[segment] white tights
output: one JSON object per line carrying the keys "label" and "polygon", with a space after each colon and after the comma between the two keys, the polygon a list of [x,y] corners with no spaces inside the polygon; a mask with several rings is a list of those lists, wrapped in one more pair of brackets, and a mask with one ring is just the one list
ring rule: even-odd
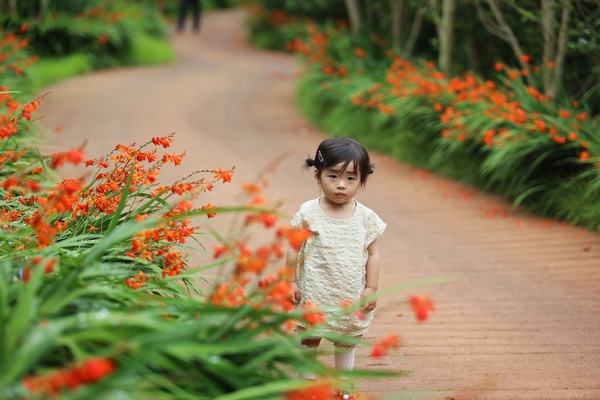
{"label": "white tights", "polygon": [[[351,346],[342,346],[336,344],[334,347],[334,360],[336,369],[341,370],[352,371],[354,367],[355,355],[355,348]],[[302,344],[301,348],[304,353],[313,360],[316,360],[318,349],[319,344],[312,344],[310,345]],[[300,378],[314,380],[315,378],[315,374],[311,372],[309,373],[300,373]]]}

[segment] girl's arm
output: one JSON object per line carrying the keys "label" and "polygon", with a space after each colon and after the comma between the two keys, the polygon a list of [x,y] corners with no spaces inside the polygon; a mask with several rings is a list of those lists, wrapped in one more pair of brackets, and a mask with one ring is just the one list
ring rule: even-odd
{"label": "girl's arm", "polygon": [[290,269],[289,278],[289,282],[291,286],[291,300],[293,304],[297,304],[300,300],[300,293],[299,288],[296,282],[296,270],[298,258],[299,251],[295,250],[292,246],[289,246],[286,257],[286,261],[285,263],[286,267]]}
{"label": "girl's arm", "polygon": [[365,311],[371,311],[375,309],[377,305],[376,299],[372,298],[375,294],[378,288],[379,274],[379,256],[377,244],[377,238],[368,247],[368,257],[366,265],[366,286],[361,296],[361,303],[365,304],[361,307]]}

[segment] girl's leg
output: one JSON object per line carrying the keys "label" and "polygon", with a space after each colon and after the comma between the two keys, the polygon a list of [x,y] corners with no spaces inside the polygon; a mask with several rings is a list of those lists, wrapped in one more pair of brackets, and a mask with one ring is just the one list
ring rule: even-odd
{"label": "girl's leg", "polygon": [[354,366],[355,354],[355,350],[354,346],[334,345],[334,357],[335,365],[336,369],[352,371]]}
{"label": "girl's leg", "polygon": [[[355,343],[334,342],[334,353],[335,369],[341,370],[352,371],[354,367],[355,355]],[[347,385],[343,385],[344,387],[338,390],[338,398],[344,399],[350,399],[354,397],[350,394],[353,390],[353,383],[349,380]]]}
{"label": "girl's leg", "polygon": [[[320,343],[321,339],[317,338],[318,339],[305,339],[300,342],[301,348],[304,353],[312,360],[316,360],[318,347]],[[300,378],[304,379],[315,380],[316,378],[314,372],[300,372]]]}
{"label": "girl's leg", "polygon": [[342,343],[336,342],[334,345],[334,357],[335,365],[336,369],[352,371],[354,367],[355,353],[355,345],[353,344]]}

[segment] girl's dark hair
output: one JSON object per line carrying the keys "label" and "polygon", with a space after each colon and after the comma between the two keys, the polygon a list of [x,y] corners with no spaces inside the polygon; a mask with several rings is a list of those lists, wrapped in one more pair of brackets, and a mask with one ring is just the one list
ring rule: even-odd
{"label": "girl's dark hair", "polygon": [[304,168],[315,167],[320,175],[324,169],[337,165],[341,163],[341,172],[345,171],[348,165],[353,162],[356,169],[360,174],[360,185],[365,186],[368,175],[373,173],[373,164],[370,163],[370,158],[368,152],[361,144],[354,140],[349,138],[332,137],[321,142],[315,154],[314,159],[309,156],[305,161]]}

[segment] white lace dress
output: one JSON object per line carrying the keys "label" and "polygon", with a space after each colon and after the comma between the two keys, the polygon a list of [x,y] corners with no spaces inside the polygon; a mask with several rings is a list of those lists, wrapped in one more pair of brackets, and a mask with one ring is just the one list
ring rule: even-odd
{"label": "white lace dress", "polygon": [[345,302],[358,302],[366,284],[366,264],[368,257],[367,247],[384,232],[386,225],[375,212],[356,201],[355,211],[350,218],[343,220],[334,219],[325,214],[320,205],[320,198],[305,202],[292,220],[291,225],[296,228],[307,228],[313,233],[300,250],[296,272],[297,283],[301,294],[300,306],[309,301],[331,311],[326,312],[326,322],[318,328],[325,332],[334,333],[354,337],[364,334],[368,329],[373,317],[373,311],[362,314],[350,313],[340,318],[332,315],[333,311]]}

